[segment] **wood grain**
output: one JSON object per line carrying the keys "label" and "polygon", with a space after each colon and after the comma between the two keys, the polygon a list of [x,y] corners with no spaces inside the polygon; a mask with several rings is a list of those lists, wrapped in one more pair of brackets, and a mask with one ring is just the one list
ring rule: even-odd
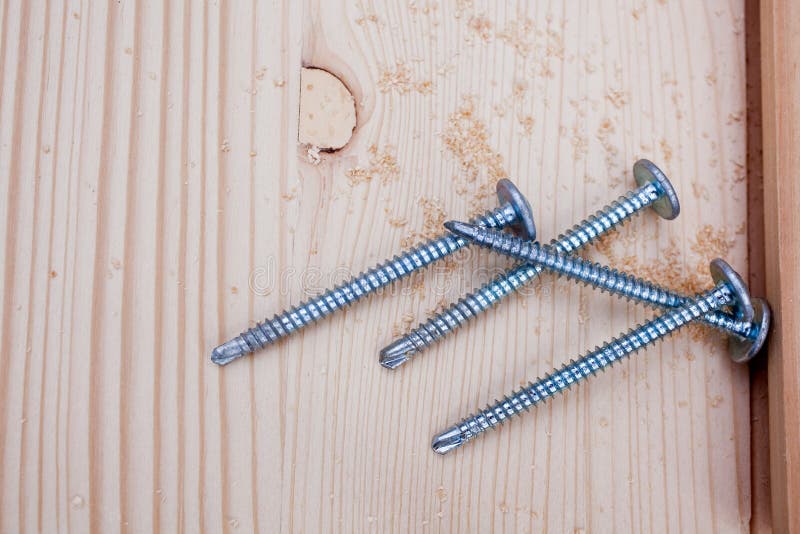
{"label": "wood grain", "polygon": [[[646,156],[667,170],[682,197],[682,217],[670,223],[648,212],[588,255],[655,276],[686,291],[708,285],[706,262],[718,253],[746,274],[747,223],[744,6],[734,2],[524,2],[452,1],[94,2],[5,1],[0,8],[0,204],[2,323],[0,330],[0,532],[435,531],[744,531],[750,522],[749,382],[747,369],[729,363],[721,336],[691,329],[446,458],[430,452],[430,436],[480,406],[651,315],[640,307],[549,277],[393,374],[377,365],[377,349],[509,263],[485,252],[470,251],[246,360],[219,369],[208,361],[211,348],[252,323],[383,259],[436,230],[445,217],[461,218],[494,205],[491,192],[497,176],[510,175],[533,202],[541,238],[547,240],[631,187],[631,164]],[[313,165],[296,141],[300,66],[320,66],[341,77],[356,97],[359,125],[349,146]]]}
{"label": "wood grain", "polygon": [[[766,251],[764,247],[764,186],[762,144],[761,41],[760,12],[761,7],[759,0],[746,0],[745,5],[747,132],[747,182],[748,186],[747,229],[749,274],[748,285],[752,294],[766,295],[765,273]],[[763,355],[750,362],[750,420],[751,478],[752,498],[750,530],[756,533],[772,533],[772,515],[770,477],[768,357]]]}
{"label": "wood grain", "polygon": [[800,46],[797,29],[800,25],[800,6],[793,2],[762,1],[760,14],[761,28],[761,46],[764,184],[766,272],[767,293],[775,311],[776,324],[770,345],[768,363],[771,499],[775,532],[800,531],[800,513],[795,505],[800,499],[800,359],[800,335],[795,327],[798,317],[796,302],[800,286],[800,260],[796,244],[800,238],[800,218],[796,212],[800,198],[800,183],[796,178],[800,165],[800,67],[798,61]]}

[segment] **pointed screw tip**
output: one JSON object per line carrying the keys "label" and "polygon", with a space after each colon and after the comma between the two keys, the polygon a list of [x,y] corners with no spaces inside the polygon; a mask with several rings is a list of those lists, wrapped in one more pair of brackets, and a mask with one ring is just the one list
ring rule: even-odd
{"label": "pointed screw tip", "polygon": [[231,340],[215,348],[211,354],[211,361],[218,365],[223,366],[244,355],[239,345],[235,340]]}
{"label": "pointed screw tip", "polygon": [[400,338],[384,348],[380,351],[379,364],[388,369],[395,369],[409,360],[409,355],[414,351],[414,347],[412,343],[404,338]]}
{"label": "pointed screw tip", "polygon": [[459,428],[455,426],[434,437],[432,444],[432,449],[437,453],[443,455],[462,445],[465,441]]}
{"label": "pointed screw tip", "polygon": [[478,229],[475,225],[470,224],[459,221],[452,220],[444,223],[445,228],[449,231],[453,233],[462,237],[470,239],[474,237]]}

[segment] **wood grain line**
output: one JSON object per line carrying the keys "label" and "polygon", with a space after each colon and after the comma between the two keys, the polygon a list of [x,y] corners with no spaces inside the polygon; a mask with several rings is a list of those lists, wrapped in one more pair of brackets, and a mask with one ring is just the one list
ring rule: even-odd
{"label": "wood grain line", "polygon": [[[128,118],[129,126],[127,152],[127,167],[125,181],[126,198],[123,236],[123,267],[121,323],[122,327],[120,343],[121,356],[119,367],[119,474],[120,479],[119,506],[121,518],[121,531],[125,533],[133,531],[139,519],[135,515],[128,489],[132,486],[131,481],[132,445],[135,433],[131,431],[132,414],[136,408],[130,394],[135,359],[139,357],[134,346],[137,334],[130,327],[135,310],[136,283],[138,272],[136,268],[137,244],[137,232],[139,225],[137,218],[137,185],[141,155],[139,148],[140,136],[140,122],[139,113],[141,98],[141,79],[143,75],[142,60],[142,26],[143,8],[141,4],[136,4],[133,9],[133,65]],[[158,311],[154,309],[154,314],[158,316]],[[104,265],[108,265],[107,259]]]}
{"label": "wood grain line", "polygon": [[[229,127],[227,116],[227,106],[221,104],[228,99],[228,80],[229,22],[229,4],[225,3],[219,5],[219,31],[217,76],[218,80],[218,97],[215,101],[217,112],[216,116],[217,146],[222,147]],[[225,435],[229,432],[229,417],[223,373],[217,373],[217,401],[219,408],[219,437],[221,486],[220,514],[223,530],[229,533],[228,517],[231,504],[229,490],[232,481],[230,477],[230,453]],[[218,155],[217,160],[217,200],[215,253],[216,265],[216,286],[221,289],[226,287],[227,262],[223,240],[225,235],[226,225],[224,214],[226,206],[227,172],[226,159]],[[219,326],[219,340],[224,339],[225,311],[222,294],[218,291],[216,301],[216,321]]]}
{"label": "wood grain line", "polygon": [[162,509],[161,505],[163,457],[161,453],[162,439],[161,427],[163,423],[162,404],[162,373],[164,365],[164,322],[165,296],[167,289],[164,273],[167,269],[165,259],[165,243],[164,232],[160,229],[165,228],[166,166],[167,157],[166,148],[168,140],[167,123],[169,69],[168,62],[172,48],[171,38],[172,30],[170,15],[170,3],[165,2],[162,8],[163,31],[160,69],[158,145],[158,177],[157,196],[155,204],[156,215],[155,258],[156,273],[154,282],[153,349],[154,386],[153,391],[153,430],[152,445],[153,449],[152,528],[155,532],[161,531],[162,519]]}
{"label": "wood grain line", "polygon": [[186,376],[187,336],[187,321],[186,316],[188,283],[187,258],[189,251],[187,244],[188,224],[189,166],[189,118],[191,38],[192,4],[191,0],[184,0],[183,7],[182,34],[182,77],[181,100],[180,184],[180,214],[178,246],[178,255],[179,297],[177,301],[176,326],[177,338],[176,363],[176,389],[175,393],[177,416],[177,483],[176,488],[178,495],[176,526],[179,533],[187,531],[185,514],[186,454],[186,423],[187,413],[185,404],[187,395]]}
{"label": "wood grain line", "polygon": [[[80,97],[80,105],[73,106],[69,159],[69,179],[67,203],[67,231],[65,235],[65,245],[63,262],[66,280],[68,271],[70,280],[69,313],[70,323],[75,318],[76,310],[77,272],[76,268],[77,246],[77,232],[81,202],[81,197],[77,188],[82,174],[84,160],[82,151],[76,151],[75,140],[83,141],[83,120],[87,94],[86,80],[87,59],[89,54],[88,37],[88,27],[79,18],[78,41],[75,55],[80,56],[82,50],[84,81]],[[59,419],[64,411],[64,450],[61,463],[65,470],[64,482],[57,493],[64,503],[66,530],[70,529],[72,521],[71,507],[67,504],[71,488],[71,472],[68,460],[72,459],[71,452],[71,439],[73,362],[71,356],[74,351],[74,338],[71,328],[65,341],[64,317],[68,314],[62,314],[61,326],[60,355],[68,354],[66,366],[66,381],[62,408],[62,395],[59,387]],[[81,62],[76,60],[75,81],[72,93],[77,97],[80,78],[79,74]],[[59,386],[62,384],[64,361],[63,355],[59,361]],[[65,282],[62,294],[62,302],[66,308],[67,283]],[[70,271],[67,270],[67,259],[72,247]],[[78,180],[74,178],[73,164],[77,165]],[[80,131],[76,134],[76,125],[80,116]],[[75,211],[71,210],[74,193]],[[61,524],[60,506],[58,526]],[[69,226],[73,226],[73,231],[69,232]]]}
{"label": "wood grain line", "polygon": [[[8,385],[10,376],[12,358],[7,355],[12,355],[13,317],[15,268],[17,256],[18,226],[17,221],[19,210],[21,159],[21,142],[23,111],[22,102],[25,94],[26,68],[28,49],[28,35],[29,7],[26,3],[22,8],[18,48],[19,60],[16,66],[14,93],[14,107],[12,123],[12,141],[15,148],[12,153],[9,171],[6,206],[7,211],[4,262],[2,329],[0,343],[0,349],[5,356],[0,360],[0,391],[3,395],[0,410],[0,429],[8,429],[9,414],[12,404]],[[0,443],[0,480],[4,480],[6,476],[7,447],[8,433],[4,431]],[[3,28],[2,58],[5,58],[5,37],[7,33],[7,5],[4,9]],[[0,495],[0,503],[4,503],[7,497],[4,490]],[[27,359],[27,352],[23,357]]]}
{"label": "wood grain line", "polygon": [[[198,223],[201,227],[198,249],[199,262],[198,275],[197,350],[202,353],[205,343],[205,327],[204,312],[205,308],[206,258],[207,211],[206,206],[206,197],[208,174],[208,153],[206,149],[208,145],[208,116],[207,109],[208,105],[209,55],[209,40],[203,38],[202,55],[201,126],[201,139],[202,151],[200,167],[200,206]],[[208,530],[207,508],[205,499],[206,483],[206,412],[205,399],[206,393],[205,366],[201,363],[198,367],[198,396],[196,400],[198,407],[198,426],[200,441],[198,445],[199,453],[199,478],[197,490],[198,510],[200,510],[199,529],[202,534]],[[207,35],[209,26],[209,5],[204,2],[202,17],[202,35]]]}
{"label": "wood grain line", "polygon": [[[257,198],[255,161],[252,155],[257,154],[256,147],[256,122],[254,118],[256,107],[256,79],[258,67],[258,8],[259,4],[258,0],[253,0],[251,4],[250,68],[249,123],[249,150],[251,156],[249,162],[249,207],[248,273],[254,273],[256,268],[256,237],[259,233],[256,224],[256,198]],[[260,532],[259,511],[259,467],[258,420],[256,414],[257,407],[256,392],[257,385],[254,360],[250,359],[248,363],[249,397],[250,447],[253,452],[250,473],[252,524],[253,531]],[[247,290],[248,326],[258,319],[255,318],[255,300],[253,290]]]}
{"label": "wood grain line", "polygon": [[[33,393],[30,388],[31,361],[34,357],[32,344],[34,340],[33,324],[34,320],[33,313],[37,290],[35,283],[35,275],[39,250],[37,244],[41,239],[40,233],[41,229],[39,218],[41,212],[40,203],[42,142],[45,85],[45,74],[49,65],[48,49],[50,34],[49,30],[50,14],[50,4],[45,7],[44,22],[44,34],[42,40],[42,51],[40,60],[39,87],[37,105],[38,112],[36,121],[35,160],[33,171],[34,189],[32,213],[33,228],[31,234],[31,271],[28,278],[28,300],[31,304],[26,317],[25,338],[25,356],[22,399],[23,407],[22,420],[26,423],[22,425],[20,440],[20,456],[19,461],[20,469],[18,486],[20,489],[18,499],[20,531],[24,531],[26,523],[26,479],[40,478],[25,472],[28,467],[26,458],[28,430],[31,426],[27,424],[28,414],[36,411],[36,406],[41,406],[41,394],[39,398],[40,402],[33,404],[29,398]],[[41,517],[37,515],[38,527],[41,531]],[[36,447],[41,450],[41,433]],[[43,376],[44,363],[40,364]],[[43,381],[38,386],[43,389]],[[50,289],[48,283],[45,292]]]}
{"label": "wood grain line", "polygon": [[[56,189],[57,191],[56,166],[60,152],[59,135],[61,131],[62,105],[64,78],[67,11],[64,7],[61,14],[58,67],[57,86],[54,110],[55,122],[53,132],[52,163],[48,170],[51,183],[50,194],[49,213],[56,214]],[[52,283],[47,283],[44,313],[45,317],[42,366],[40,378],[38,436],[43,440],[45,415],[45,394],[52,392],[53,386],[48,384],[46,369],[56,363],[51,360],[56,356],[50,354],[50,331]],[[45,448],[42,444],[38,449],[37,468],[37,530],[41,532],[44,526],[45,462],[44,456]],[[54,239],[56,218],[54,214],[50,219],[48,228],[47,267],[52,268],[55,256]],[[58,452],[58,401],[60,397],[60,365],[61,361],[60,356],[57,361],[59,372],[55,386],[56,398],[55,452]],[[58,496],[58,469],[55,470],[56,484],[48,484],[48,489],[55,487],[55,495]],[[59,525],[59,507],[55,505],[55,524]],[[65,274],[64,269],[59,267],[63,279]],[[64,283],[62,283],[62,306]]]}

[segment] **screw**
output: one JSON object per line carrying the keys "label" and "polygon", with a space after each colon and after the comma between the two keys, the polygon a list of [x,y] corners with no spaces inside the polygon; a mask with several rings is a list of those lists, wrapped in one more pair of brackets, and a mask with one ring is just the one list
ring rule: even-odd
{"label": "screw", "polygon": [[[458,236],[466,238],[479,245],[548,269],[557,273],[618,295],[662,308],[675,308],[684,305],[689,299],[650,282],[599,264],[590,262],[576,256],[569,256],[535,242],[528,242],[504,233],[455,221],[444,223],[446,228]],[[754,304],[743,296],[738,305],[735,317],[715,312],[704,315],[700,320],[739,338],[731,347],[735,352],[730,355],[736,363],[743,363],[755,356],[762,346],[769,328],[770,315],[769,306],[763,301],[759,302],[760,314],[759,323],[753,324]],[[746,291],[738,291],[742,295],[746,295]]]}
{"label": "screw", "polygon": [[743,298],[747,298],[747,291],[739,275],[723,260],[716,259],[711,262],[711,271],[716,283],[714,288],[692,300],[687,300],[685,304],[632,329],[582,357],[565,365],[542,378],[515,392],[475,415],[471,415],[434,438],[432,444],[433,451],[444,454],[460,446],[489,429],[497,426],[509,418],[569,388],[574,384],[601,370],[668,335],[704,314],[730,304],[736,305]]}
{"label": "screw", "polygon": [[[448,234],[425,242],[337,286],[321,295],[266,320],[213,350],[210,360],[220,365],[225,365],[238,358],[262,348],[294,333],[308,325],[345,307],[352,304],[367,295],[430,264],[451,254],[467,245],[468,241]],[[497,228],[512,227],[528,238],[535,239],[536,232],[531,208],[527,200],[510,180],[500,179],[495,187],[501,206],[472,221],[476,224]]]}
{"label": "screw", "polygon": [[[395,369],[407,361],[414,355],[461,327],[469,320],[490,308],[512,292],[536,278],[542,269],[526,263],[509,270],[453,304],[447,309],[421,324],[414,330],[383,348],[380,353],[380,365],[390,369]],[[631,191],[581,222],[552,242],[551,246],[563,253],[570,253],[605,234],[648,206],[653,208],[659,215],[669,220],[678,216],[680,210],[677,194],[665,174],[652,162],[642,159],[633,164],[633,174],[640,188]]]}

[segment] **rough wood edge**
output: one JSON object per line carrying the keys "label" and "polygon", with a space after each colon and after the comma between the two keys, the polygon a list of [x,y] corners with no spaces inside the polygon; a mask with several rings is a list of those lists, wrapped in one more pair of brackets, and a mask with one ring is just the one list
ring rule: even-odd
{"label": "rough wood edge", "polygon": [[797,62],[800,57],[800,6],[793,0],[762,0],[760,4],[761,69],[764,193],[764,240],[766,293],[774,311],[774,322],[768,355],[770,476],[771,486],[772,526],[776,532],[787,532],[800,530],[800,453],[800,331],[797,327],[798,313],[797,304],[800,293],[800,258],[798,244],[800,240],[800,218],[797,213],[800,202],[800,149],[800,69]]}

